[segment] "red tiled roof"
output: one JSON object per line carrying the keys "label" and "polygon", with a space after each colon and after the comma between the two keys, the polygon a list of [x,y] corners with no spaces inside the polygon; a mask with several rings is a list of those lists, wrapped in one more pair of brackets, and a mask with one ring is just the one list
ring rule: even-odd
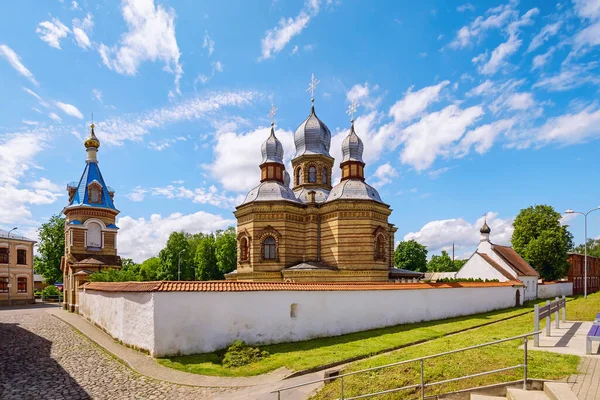
{"label": "red tiled roof", "polygon": [[508,282],[490,282],[486,283],[480,282],[440,283],[390,283],[384,282],[380,283],[358,282],[329,283],[305,282],[300,283],[288,282],[255,282],[221,281],[174,281],[140,282],[88,282],[81,286],[86,290],[113,292],[164,292],[189,291],[200,292],[236,292],[259,291],[361,291],[384,290],[413,290],[441,288],[451,288],[488,287],[522,285],[519,280],[512,280]]}
{"label": "red tiled roof", "polygon": [[505,246],[496,245],[492,245],[492,249],[504,259],[519,275],[526,276],[533,276],[538,277],[539,275],[513,248]]}
{"label": "red tiled roof", "polygon": [[492,259],[488,254],[482,253],[477,252],[485,261],[510,281],[515,279],[512,275],[508,273],[505,269]]}

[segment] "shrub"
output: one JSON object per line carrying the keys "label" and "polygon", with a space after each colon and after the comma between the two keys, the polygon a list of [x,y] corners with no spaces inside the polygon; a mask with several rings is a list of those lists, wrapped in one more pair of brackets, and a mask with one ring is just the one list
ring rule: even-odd
{"label": "shrub", "polygon": [[60,296],[61,293],[60,292],[56,286],[52,285],[50,285],[43,289],[42,294],[45,297],[55,297]]}
{"label": "shrub", "polygon": [[443,279],[439,279],[435,282],[440,283],[450,283],[469,282],[499,282],[499,280],[497,279],[486,279],[484,280],[480,278],[441,278]]}
{"label": "shrub", "polygon": [[243,341],[237,340],[230,346],[226,350],[223,360],[223,366],[228,368],[244,366],[253,362],[259,361],[269,356],[268,351],[262,351],[256,347],[251,347],[244,343]]}

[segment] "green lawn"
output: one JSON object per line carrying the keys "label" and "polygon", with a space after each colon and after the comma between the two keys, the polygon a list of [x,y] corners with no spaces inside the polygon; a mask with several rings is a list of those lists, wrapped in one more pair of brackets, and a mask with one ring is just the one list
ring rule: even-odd
{"label": "green lawn", "polygon": [[490,323],[521,314],[530,310],[531,307],[516,308],[442,320],[402,325],[326,338],[322,338],[299,342],[261,346],[260,348],[269,352],[270,356],[261,361],[237,368],[225,368],[221,363],[223,353],[221,352],[163,358],[158,359],[159,363],[168,367],[198,374],[224,376],[252,376],[266,373],[284,367],[294,371],[299,371],[353,358],[368,356],[399,347],[434,339],[456,332]]}

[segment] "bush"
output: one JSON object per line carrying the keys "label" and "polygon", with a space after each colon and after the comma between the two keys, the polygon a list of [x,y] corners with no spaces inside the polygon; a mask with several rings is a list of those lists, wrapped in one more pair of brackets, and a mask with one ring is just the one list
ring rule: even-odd
{"label": "bush", "polygon": [[60,292],[56,286],[52,285],[50,285],[43,289],[42,293],[41,291],[42,296],[46,298],[51,297],[55,297],[60,296],[61,293]]}
{"label": "bush", "polygon": [[499,280],[497,279],[486,279],[484,280],[480,278],[443,278],[436,281],[438,283],[449,283],[470,282],[499,282]]}
{"label": "bush", "polygon": [[229,346],[226,351],[223,360],[223,366],[230,368],[243,366],[263,359],[269,356],[268,351],[261,351],[258,347],[254,348],[247,345],[242,341],[238,340]]}

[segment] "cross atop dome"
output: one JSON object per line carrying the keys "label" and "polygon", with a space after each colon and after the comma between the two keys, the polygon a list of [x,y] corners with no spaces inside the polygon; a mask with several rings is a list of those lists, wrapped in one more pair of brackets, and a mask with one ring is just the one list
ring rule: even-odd
{"label": "cross atop dome", "polygon": [[349,106],[347,112],[346,110],[347,115],[351,116],[351,123],[354,123],[354,112],[355,114],[357,107],[360,105],[353,100]]}
{"label": "cross atop dome", "polygon": [[274,126],[274,118],[276,114],[277,110],[278,112],[277,106],[276,108],[274,104],[272,104],[272,106],[268,115],[268,116],[271,120],[271,126]]}
{"label": "cross atop dome", "polygon": [[311,94],[311,102],[314,103],[314,92],[316,88],[317,84],[318,84],[321,82],[315,78],[314,74],[315,73],[311,74],[311,81],[308,88],[307,88],[306,92],[310,92]]}

